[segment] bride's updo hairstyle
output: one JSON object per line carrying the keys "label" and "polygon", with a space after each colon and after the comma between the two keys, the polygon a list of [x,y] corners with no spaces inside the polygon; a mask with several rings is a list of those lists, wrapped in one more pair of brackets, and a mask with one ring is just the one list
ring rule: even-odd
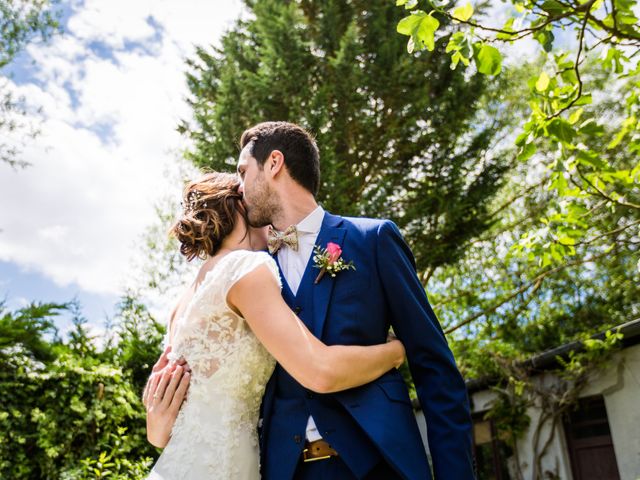
{"label": "bride's updo hairstyle", "polygon": [[180,243],[180,252],[190,261],[197,257],[203,259],[215,255],[220,248],[222,241],[233,229],[238,218],[238,212],[247,225],[246,211],[242,203],[242,196],[238,191],[240,184],[238,177],[233,174],[213,172],[206,174],[198,180],[189,183],[184,189],[182,202],[183,213],[171,228],[169,233],[177,238]]}

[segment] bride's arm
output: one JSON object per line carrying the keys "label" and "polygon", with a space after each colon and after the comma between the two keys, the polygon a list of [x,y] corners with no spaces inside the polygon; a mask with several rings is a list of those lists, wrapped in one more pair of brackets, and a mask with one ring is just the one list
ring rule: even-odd
{"label": "bride's arm", "polygon": [[405,354],[404,347],[397,339],[385,344],[369,346],[327,346],[315,337],[289,308],[281,297],[281,293],[273,274],[264,264],[243,277],[232,286],[227,295],[227,301],[230,307],[235,309],[244,317],[256,336],[287,372],[306,388],[321,393],[327,393],[339,391],[369,383],[403,362]]}

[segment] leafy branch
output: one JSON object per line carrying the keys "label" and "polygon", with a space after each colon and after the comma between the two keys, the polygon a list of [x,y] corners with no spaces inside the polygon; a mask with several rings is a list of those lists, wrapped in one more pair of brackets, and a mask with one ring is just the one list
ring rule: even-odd
{"label": "leafy branch", "polygon": [[518,296],[532,288],[530,296],[534,295],[537,290],[541,287],[543,281],[548,277],[568,268],[584,264],[593,262],[608,255],[606,252],[588,258],[575,260],[553,268],[548,269],[536,275],[533,279],[526,283],[516,290],[489,307],[469,317],[457,324],[445,330],[445,334],[449,334],[467,325],[480,318],[492,313]]}
{"label": "leafy branch", "polygon": [[[640,206],[629,200],[640,183],[640,164],[636,163],[640,150],[640,65],[636,62],[640,48],[640,23],[635,13],[638,0],[589,0],[583,3],[560,0],[535,0],[525,4],[512,0],[516,13],[512,14],[501,28],[489,25],[470,3],[458,3],[440,7],[427,2],[421,11],[416,1],[397,0],[396,4],[411,12],[398,23],[397,32],[409,36],[408,51],[434,50],[436,35],[446,44],[445,52],[451,56],[450,67],[455,69],[461,64],[468,68],[473,62],[478,73],[493,76],[502,73],[503,54],[492,43],[515,45],[526,37],[534,38],[540,45],[547,59],[542,71],[528,81],[530,116],[522,125],[522,132],[515,140],[518,161],[538,163],[545,160],[551,174],[547,183],[550,192],[568,213],[555,215],[554,225],[570,236],[565,239],[553,239],[547,223],[540,230],[543,234],[524,235],[513,247],[513,251],[542,258],[544,267],[552,262],[560,262],[565,255],[576,255],[575,245],[589,245],[586,226],[574,228],[578,221],[574,213],[589,198],[605,199],[610,204],[637,210]],[[625,117],[610,125],[603,124],[596,107],[588,108],[594,100],[583,73],[586,58],[600,51],[601,55],[590,61],[611,75],[610,84],[623,83],[628,87]],[[573,28],[575,32],[575,53],[554,51],[555,30]],[[614,159],[620,167],[606,161],[600,145],[606,136],[611,136],[606,151],[624,147],[630,156],[623,156],[624,160]],[[536,154],[546,143],[551,154],[546,160]],[[573,182],[572,172],[577,172],[583,182]],[[607,192],[602,185],[615,186],[615,191]],[[628,164],[635,153],[636,164]],[[598,237],[614,239],[613,234]],[[569,188],[568,181],[574,183],[575,189]]]}

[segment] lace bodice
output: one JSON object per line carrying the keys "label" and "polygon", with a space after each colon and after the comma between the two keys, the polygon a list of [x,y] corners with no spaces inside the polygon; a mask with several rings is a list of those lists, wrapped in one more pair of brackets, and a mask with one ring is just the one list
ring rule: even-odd
{"label": "lace bodice", "polygon": [[[230,288],[242,277],[262,265],[267,265],[279,284],[280,280],[275,261],[267,253],[238,250],[227,254],[208,272],[181,316],[175,320],[170,360],[185,357],[192,371],[188,395],[173,427],[171,439],[154,468],[150,478],[161,479],[240,478],[259,479],[258,466],[257,424],[260,404],[265,386],[274,368],[275,361],[259,342],[243,318],[229,307],[226,300]],[[249,455],[254,457],[252,462],[246,463]]]}

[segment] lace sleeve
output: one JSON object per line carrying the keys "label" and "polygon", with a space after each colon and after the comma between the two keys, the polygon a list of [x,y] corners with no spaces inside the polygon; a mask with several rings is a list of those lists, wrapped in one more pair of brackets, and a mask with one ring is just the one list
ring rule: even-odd
{"label": "lace sleeve", "polygon": [[226,303],[227,295],[232,286],[248,274],[255,270],[262,265],[266,265],[273,275],[279,287],[282,288],[281,281],[278,268],[275,262],[271,256],[265,252],[244,251],[238,253],[236,258],[227,265],[227,270],[228,274],[227,279],[223,293],[223,297]]}

